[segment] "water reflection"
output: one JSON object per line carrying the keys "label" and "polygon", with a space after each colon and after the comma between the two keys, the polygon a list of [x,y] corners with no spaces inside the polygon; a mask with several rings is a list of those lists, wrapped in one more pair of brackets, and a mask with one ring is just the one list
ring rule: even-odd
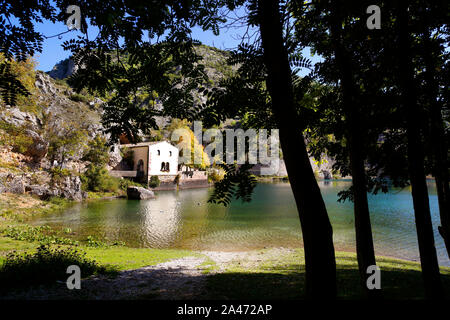
{"label": "water reflection", "polygon": [[[71,228],[78,239],[85,239],[89,235],[96,235],[117,241],[124,241],[128,245],[138,247],[173,248],[182,248],[206,250],[228,250],[253,249],[271,246],[297,247],[302,245],[300,224],[290,185],[286,183],[258,184],[251,203],[244,203],[234,200],[229,207],[207,203],[211,190],[205,189],[184,190],[179,192],[167,191],[158,192],[156,199],[142,201],[110,200],[81,203],[62,213],[42,217],[31,223],[38,224],[48,224],[55,228]],[[369,197],[375,249],[377,254],[394,256],[418,260],[419,256],[411,195],[409,190],[405,189]],[[334,243],[338,249],[354,250],[355,242],[353,207],[349,202],[339,203],[337,194],[351,185],[350,181],[323,181],[319,184],[332,223]],[[442,239],[436,230],[440,222],[435,187],[430,184],[430,203],[437,250],[441,265],[450,265]]]}
{"label": "water reflection", "polygon": [[175,243],[179,237],[179,230],[181,226],[180,204],[178,200],[169,194],[161,195],[160,201],[155,201],[149,200],[141,202],[140,212],[143,216],[143,221],[142,226],[144,242],[148,246],[163,248],[169,247]]}

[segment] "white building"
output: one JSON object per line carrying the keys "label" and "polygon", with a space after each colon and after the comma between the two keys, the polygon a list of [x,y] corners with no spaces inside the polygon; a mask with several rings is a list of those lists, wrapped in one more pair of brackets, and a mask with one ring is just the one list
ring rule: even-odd
{"label": "white building", "polygon": [[120,145],[121,148],[127,148],[133,152],[133,166],[132,171],[136,171],[136,177],[148,182],[151,176],[155,175],[160,176],[164,176],[177,175],[178,171],[178,159],[179,153],[178,148],[166,141],[158,141],[156,142],[145,142],[134,144],[128,144]]}

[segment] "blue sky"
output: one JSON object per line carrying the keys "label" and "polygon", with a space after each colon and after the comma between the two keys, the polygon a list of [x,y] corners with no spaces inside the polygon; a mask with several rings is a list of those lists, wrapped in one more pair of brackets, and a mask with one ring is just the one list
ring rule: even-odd
{"label": "blue sky", "polygon": [[[62,47],[63,42],[77,37],[79,35],[83,35],[78,31],[73,31],[68,33],[64,34],[59,37],[54,37],[44,40],[42,52],[35,55],[35,59],[37,63],[37,69],[45,71],[51,70],[56,63],[70,56],[70,51],[64,51]],[[199,28],[194,28],[192,34],[193,38],[199,40],[204,44],[226,50],[236,48],[240,42],[240,36],[244,34],[247,28],[240,27],[232,28],[222,29],[219,36],[215,36],[211,31],[204,31]],[[50,37],[67,31],[68,29],[64,23],[58,22],[54,24],[48,21],[35,25],[36,31],[40,32],[47,37]],[[89,25],[88,30],[88,35],[92,40],[97,35],[98,29],[95,27]],[[320,60],[317,56],[311,57],[308,48],[304,52],[305,56],[315,62]],[[303,74],[307,73],[307,69],[300,73]]]}
{"label": "blue sky", "polygon": [[[78,31],[72,31],[72,32],[64,34],[59,38],[55,37],[44,40],[42,53],[37,53],[35,58],[38,63],[37,67],[39,70],[48,71],[59,61],[64,59],[70,56],[70,52],[63,50],[62,45],[64,41],[71,39],[82,33]],[[235,48],[239,44],[238,35],[241,32],[245,32],[245,30],[223,30],[219,36],[216,36],[210,31],[205,32],[199,28],[193,28],[193,38],[201,41],[202,43],[222,49],[228,49]],[[68,30],[67,26],[61,22],[54,24],[50,22],[44,22],[46,23],[37,24],[35,29],[47,37],[59,34]],[[98,30],[97,27],[89,26],[88,31],[89,38],[94,38]]]}

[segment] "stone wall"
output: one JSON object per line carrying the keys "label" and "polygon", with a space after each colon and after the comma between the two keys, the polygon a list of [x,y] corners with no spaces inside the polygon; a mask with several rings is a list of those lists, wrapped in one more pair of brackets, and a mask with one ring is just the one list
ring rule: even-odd
{"label": "stone wall", "polygon": [[[176,175],[166,175],[162,176],[158,175],[159,181],[160,179],[160,184],[157,188],[153,188],[153,190],[171,190],[184,189],[199,188],[203,188],[211,186],[211,185],[208,181],[207,171],[199,171],[193,170],[191,171],[181,171]],[[177,176],[179,176],[179,180],[177,184]]]}
{"label": "stone wall", "polygon": [[209,187],[210,185],[206,171],[200,171],[193,170],[189,171],[183,171],[179,174],[181,175],[179,184],[179,188],[181,189],[200,188]]}
{"label": "stone wall", "polygon": [[165,175],[163,176],[158,176],[159,180],[160,180],[160,184],[157,188],[153,188],[153,190],[157,190],[155,191],[162,190],[177,190],[177,186],[176,179],[177,175]]}

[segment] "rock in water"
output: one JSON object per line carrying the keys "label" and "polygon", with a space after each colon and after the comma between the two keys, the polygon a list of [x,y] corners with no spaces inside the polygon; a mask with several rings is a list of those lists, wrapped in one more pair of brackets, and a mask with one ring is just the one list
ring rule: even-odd
{"label": "rock in water", "polygon": [[153,191],[140,187],[135,186],[131,186],[127,188],[127,193],[128,199],[134,199],[141,200],[150,199],[155,197]]}

